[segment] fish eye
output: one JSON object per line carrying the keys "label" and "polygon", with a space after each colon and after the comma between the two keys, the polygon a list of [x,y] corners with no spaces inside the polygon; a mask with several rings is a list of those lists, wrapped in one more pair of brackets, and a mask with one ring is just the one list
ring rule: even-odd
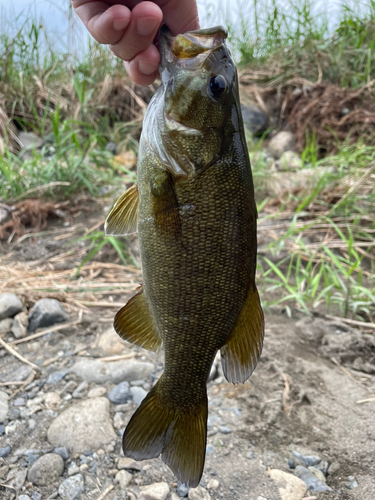
{"label": "fish eye", "polygon": [[214,75],[216,76],[212,76],[209,82],[209,87],[211,95],[216,99],[218,99],[226,92],[227,88],[227,82],[225,78],[221,75]]}

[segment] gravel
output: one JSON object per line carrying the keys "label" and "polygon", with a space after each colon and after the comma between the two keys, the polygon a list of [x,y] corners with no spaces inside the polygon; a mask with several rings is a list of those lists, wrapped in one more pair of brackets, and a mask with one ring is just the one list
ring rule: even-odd
{"label": "gravel", "polygon": [[64,500],[78,500],[81,496],[84,491],[84,482],[83,477],[80,473],[69,478],[62,482],[58,490],[60,497]]}

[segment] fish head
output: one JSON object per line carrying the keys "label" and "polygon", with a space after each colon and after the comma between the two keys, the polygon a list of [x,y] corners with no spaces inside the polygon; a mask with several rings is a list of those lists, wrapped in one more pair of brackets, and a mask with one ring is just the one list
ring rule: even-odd
{"label": "fish head", "polygon": [[173,37],[169,29],[164,26],[160,31],[159,44],[161,56],[160,74],[162,83],[163,106],[159,108],[161,115],[160,120],[162,144],[170,163],[169,168],[173,174],[189,179],[204,168],[212,164],[219,157],[225,138],[225,130],[234,105],[238,102],[238,86],[236,69],[229,50],[224,43],[228,32],[221,26],[203,30],[191,31]]}

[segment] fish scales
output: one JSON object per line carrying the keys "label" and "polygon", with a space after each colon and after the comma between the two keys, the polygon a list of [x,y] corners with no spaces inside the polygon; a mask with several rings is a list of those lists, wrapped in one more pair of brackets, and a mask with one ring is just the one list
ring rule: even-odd
{"label": "fish scales", "polygon": [[255,283],[256,259],[256,210],[252,177],[239,104],[237,74],[225,42],[226,32],[222,27],[186,33],[173,38],[165,27],[160,34],[162,84],[151,101],[145,116],[138,158],[138,185],[130,188],[113,207],[106,221],[107,234],[128,234],[138,231],[142,264],[143,284],[134,297],[117,313],[114,326],[121,337],[153,351],[164,345],[166,367],[161,377],[130,420],[123,437],[124,455],[140,460],[160,456],[180,480],[194,487],[198,485],[203,471],[207,433],[207,381],[217,350],[221,351],[223,372],[229,382],[244,382],[254,369],[261,352],[264,332],[263,315]]}

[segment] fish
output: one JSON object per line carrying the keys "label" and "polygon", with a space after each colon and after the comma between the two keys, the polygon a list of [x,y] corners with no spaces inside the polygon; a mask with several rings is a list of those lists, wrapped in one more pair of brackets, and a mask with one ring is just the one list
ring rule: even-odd
{"label": "fish", "polygon": [[161,85],[147,106],[139,145],[137,183],[128,189],[115,204],[106,219],[106,233],[111,235],[138,234],[142,267],[143,283],[136,293],[115,316],[114,327],[121,338],[152,351],[158,351],[163,345],[165,358],[164,372],[130,419],[123,436],[123,454],[138,461],[160,456],[181,482],[191,487],[197,487],[203,473],[206,449],[208,408],[207,382],[216,354],[220,350],[223,372],[229,383],[244,383],[254,370],[261,353],[264,334],[264,317],[255,281],[257,250],[257,213],[252,175],[240,106],[237,71],[226,42],[227,32],[222,26],[174,35],[163,25],[159,37]]}

